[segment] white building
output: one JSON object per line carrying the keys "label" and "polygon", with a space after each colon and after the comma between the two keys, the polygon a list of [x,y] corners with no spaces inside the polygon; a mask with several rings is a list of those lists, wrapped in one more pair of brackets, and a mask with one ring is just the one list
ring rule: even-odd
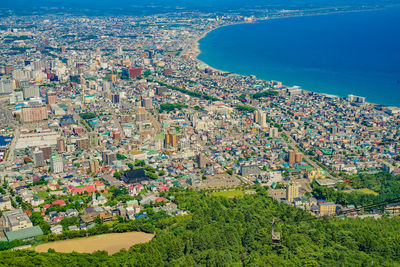
{"label": "white building", "polygon": [[56,154],[53,154],[51,157],[51,169],[53,172],[54,173],[58,173],[63,172],[63,166],[64,168],[63,161],[63,160],[61,156]]}

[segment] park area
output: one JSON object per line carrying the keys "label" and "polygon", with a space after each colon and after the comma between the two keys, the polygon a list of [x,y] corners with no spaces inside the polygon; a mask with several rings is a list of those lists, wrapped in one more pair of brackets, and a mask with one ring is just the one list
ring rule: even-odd
{"label": "park area", "polygon": [[376,196],[380,195],[376,192],[370,189],[366,188],[361,188],[363,189],[358,189],[355,191],[361,192],[366,194],[370,194]]}
{"label": "park area", "polygon": [[213,192],[212,195],[217,196],[227,197],[230,198],[239,197],[243,197],[243,192],[240,190],[228,190],[230,191],[225,191]]}
{"label": "park area", "polygon": [[91,237],[68,240],[59,241],[46,243],[33,247],[34,250],[38,252],[46,252],[50,249],[53,249],[57,252],[69,253],[74,251],[81,253],[91,253],[99,250],[108,252],[108,254],[113,254],[120,251],[122,249],[128,249],[132,246],[136,244],[149,242],[155,235],[141,232],[127,232],[125,233],[114,233],[95,236]]}

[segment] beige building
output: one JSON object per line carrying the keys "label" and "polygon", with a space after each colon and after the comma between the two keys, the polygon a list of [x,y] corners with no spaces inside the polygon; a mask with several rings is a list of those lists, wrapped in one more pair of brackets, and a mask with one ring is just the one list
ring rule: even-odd
{"label": "beige building", "polygon": [[332,202],[327,202],[325,203],[321,203],[319,206],[319,212],[320,216],[330,216],[335,214],[336,212],[336,204]]}
{"label": "beige building", "polygon": [[13,231],[22,229],[32,227],[33,225],[29,218],[29,216],[25,213],[24,213],[22,209],[14,209],[16,210],[7,211],[3,212],[3,216],[1,218],[0,223],[2,227],[4,230],[9,231]]}
{"label": "beige building", "polygon": [[1,196],[0,194],[0,210],[8,210],[13,208],[10,200],[8,196]]}
{"label": "beige building", "polygon": [[99,161],[95,159],[91,161],[90,162],[90,170],[92,173],[96,173],[100,171],[100,168]]}
{"label": "beige building", "polygon": [[292,202],[295,198],[299,197],[299,186],[296,184],[289,184],[286,189],[286,197],[287,201]]}
{"label": "beige building", "polygon": [[48,114],[47,111],[46,106],[32,106],[30,107],[23,107],[21,110],[21,118],[22,122],[30,122],[41,121],[47,119]]}
{"label": "beige building", "polygon": [[80,138],[82,139],[77,139],[76,142],[76,149],[79,150],[88,150],[89,146],[89,142],[88,138]]}

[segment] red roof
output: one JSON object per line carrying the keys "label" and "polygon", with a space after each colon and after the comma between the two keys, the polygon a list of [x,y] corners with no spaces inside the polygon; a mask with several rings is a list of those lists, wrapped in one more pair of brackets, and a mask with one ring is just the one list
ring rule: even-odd
{"label": "red roof", "polygon": [[88,185],[88,186],[73,188],[71,189],[71,193],[80,194],[84,193],[85,191],[90,194],[96,191],[95,187],[92,185]]}
{"label": "red roof", "polygon": [[50,204],[46,204],[42,207],[46,209],[50,207],[52,205]]}
{"label": "red roof", "polygon": [[155,199],[156,203],[163,202],[161,201],[165,201],[167,200],[163,197],[160,197]]}
{"label": "red roof", "polygon": [[66,205],[66,204],[64,200],[55,200],[57,201],[53,201],[52,204],[54,205],[58,205],[62,206]]}
{"label": "red roof", "polygon": [[95,181],[93,182],[96,187],[103,186],[104,186],[104,183],[97,181]]}

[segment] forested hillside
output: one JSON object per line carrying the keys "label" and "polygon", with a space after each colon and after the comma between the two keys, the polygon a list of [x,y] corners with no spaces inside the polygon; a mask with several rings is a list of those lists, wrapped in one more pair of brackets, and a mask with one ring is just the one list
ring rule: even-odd
{"label": "forested hillside", "polygon": [[[38,253],[31,251],[0,252],[0,264],[8,266],[113,266],[192,266],[196,265],[207,266],[316,266],[371,266],[372,261],[375,266],[400,266],[400,233],[399,229],[400,217],[383,218],[378,220],[372,219],[316,219],[301,210],[276,202],[268,197],[265,189],[259,188],[256,193],[239,198],[230,199],[222,197],[214,197],[203,193],[190,191],[169,192],[176,196],[176,201],[181,208],[187,208],[191,215],[176,217],[162,217],[151,222],[157,227],[157,235],[151,242],[134,246],[128,251],[123,251],[110,256],[102,252],[87,254]],[[281,232],[281,244],[272,244],[271,235],[271,221],[276,216],[275,231]]]}

